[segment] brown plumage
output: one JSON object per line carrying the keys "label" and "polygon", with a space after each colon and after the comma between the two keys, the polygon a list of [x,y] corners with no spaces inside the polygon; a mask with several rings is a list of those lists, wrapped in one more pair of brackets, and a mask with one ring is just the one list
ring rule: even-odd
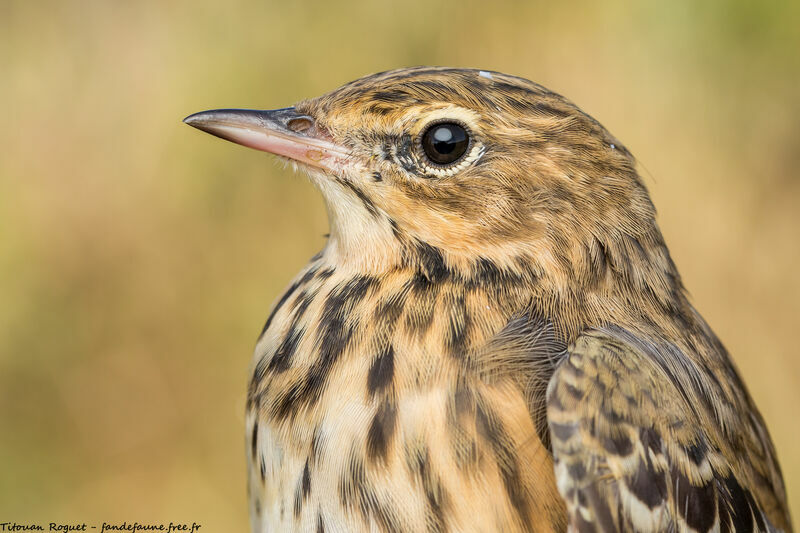
{"label": "brown plumage", "polygon": [[223,110],[193,114],[186,122],[213,134],[286,157],[306,170],[326,199],[331,225],[330,240],[276,303],[257,344],[247,407],[249,482],[253,531],[589,531],[791,531],[781,474],[766,427],[722,345],[690,303],[654,218],[655,211],[629,151],[597,122],[561,96],[524,79],[493,72],[415,67],[365,77],[326,95],[274,112]]}

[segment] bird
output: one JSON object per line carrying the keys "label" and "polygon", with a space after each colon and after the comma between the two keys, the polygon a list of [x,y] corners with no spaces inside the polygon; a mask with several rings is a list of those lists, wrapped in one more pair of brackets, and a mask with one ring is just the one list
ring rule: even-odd
{"label": "bird", "polygon": [[248,385],[246,417],[249,508],[253,532],[699,532],[792,531],[781,470],[766,425],[726,349],[690,301],[657,223],[655,210],[632,153],[597,121],[562,96],[526,79],[493,71],[440,67],[413,67],[369,75],[288,108],[268,110],[218,109],[188,115],[186,124],[241,145],[269,152],[305,173],[324,197],[331,231],[323,249],[305,266],[275,303],[257,341]]}

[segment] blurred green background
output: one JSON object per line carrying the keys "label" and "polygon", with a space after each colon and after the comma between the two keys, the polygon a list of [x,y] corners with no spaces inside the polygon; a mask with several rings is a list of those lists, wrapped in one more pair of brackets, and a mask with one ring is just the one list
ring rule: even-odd
{"label": "blurred green background", "polygon": [[794,516],[800,516],[800,423],[800,360],[796,346],[800,296],[800,175],[800,3],[731,1],[621,2],[390,2],[188,1],[1,1],[0,6],[0,499],[0,521],[197,521],[207,531],[242,531],[248,527],[245,488],[243,414],[248,367],[255,338],[274,298],[301,266],[322,246],[328,225],[321,200],[312,186],[265,155],[206,136],[180,123],[188,113],[216,107],[280,108],[375,71],[420,64],[466,66],[505,71],[535,80],[568,97],[602,122],[638,156],[660,214],[660,224],[695,303],[730,349],[768,423],[781,458]]}

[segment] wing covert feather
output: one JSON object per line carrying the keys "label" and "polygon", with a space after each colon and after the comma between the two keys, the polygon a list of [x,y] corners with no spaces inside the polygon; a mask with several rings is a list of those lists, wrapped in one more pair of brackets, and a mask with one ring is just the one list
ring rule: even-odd
{"label": "wing covert feather", "polygon": [[[733,458],[719,428],[709,427],[703,406],[694,405],[680,383],[639,346],[612,332],[592,331],[580,336],[556,369],[547,388],[547,416],[555,465],[557,486],[567,505],[571,531],[780,531],[768,520],[770,509],[760,509],[753,491],[764,491],[764,486],[756,486],[742,469],[740,460]],[[775,495],[761,495],[760,501],[774,502]],[[761,442],[761,448],[770,448],[769,442]]]}

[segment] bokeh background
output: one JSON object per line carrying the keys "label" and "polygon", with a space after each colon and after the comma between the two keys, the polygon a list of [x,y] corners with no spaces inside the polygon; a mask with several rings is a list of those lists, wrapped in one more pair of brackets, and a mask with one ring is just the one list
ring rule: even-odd
{"label": "bokeh background", "polygon": [[244,394],[252,345],[273,300],[298,269],[323,245],[327,224],[321,199],[307,182],[265,155],[226,143],[180,124],[188,113],[216,107],[281,108],[370,72],[421,64],[467,66],[504,71],[530,78],[568,96],[609,128],[637,155],[660,213],[660,223],[694,301],[730,349],[770,427],[781,459],[794,515],[800,517],[800,363],[797,332],[800,313],[800,31],[800,2],[705,1],[641,2],[325,1],[248,0],[0,1],[0,505],[0,521],[197,521],[206,533],[247,529],[243,424]]}

